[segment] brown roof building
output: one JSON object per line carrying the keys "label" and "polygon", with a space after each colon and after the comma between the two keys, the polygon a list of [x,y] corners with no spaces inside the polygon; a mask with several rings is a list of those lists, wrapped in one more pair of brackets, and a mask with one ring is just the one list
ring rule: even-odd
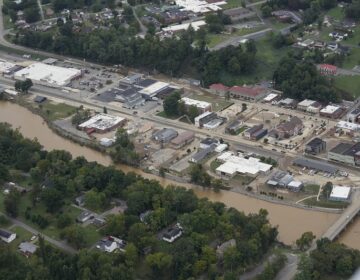
{"label": "brown roof building", "polygon": [[223,96],[229,91],[229,87],[226,86],[220,83],[216,84],[213,84],[209,86],[210,91],[215,94],[222,96]]}
{"label": "brown roof building", "polygon": [[269,136],[280,140],[283,139],[289,138],[293,136],[298,135],[304,128],[303,122],[297,117],[295,116],[288,121],[284,122],[280,124],[274,129],[270,131]]}
{"label": "brown roof building", "polygon": [[269,91],[265,88],[257,86],[250,87],[246,86],[234,86],[229,89],[229,91],[232,97],[242,99],[253,101],[258,101],[266,96],[268,92]]}
{"label": "brown roof building", "polygon": [[188,144],[194,140],[195,136],[196,135],[192,132],[190,131],[186,131],[181,133],[177,136],[177,137],[171,140],[171,145],[176,149],[178,149]]}

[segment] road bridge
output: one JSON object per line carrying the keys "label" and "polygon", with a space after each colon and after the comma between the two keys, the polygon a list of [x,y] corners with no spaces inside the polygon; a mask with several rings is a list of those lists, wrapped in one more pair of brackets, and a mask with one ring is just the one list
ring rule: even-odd
{"label": "road bridge", "polygon": [[360,192],[356,191],[355,191],[353,195],[352,203],[345,209],[343,213],[337,221],[331,225],[329,229],[323,234],[322,238],[327,238],[332,241],[336,239],[346,228],[348,224],[352,222],[360,212]]}

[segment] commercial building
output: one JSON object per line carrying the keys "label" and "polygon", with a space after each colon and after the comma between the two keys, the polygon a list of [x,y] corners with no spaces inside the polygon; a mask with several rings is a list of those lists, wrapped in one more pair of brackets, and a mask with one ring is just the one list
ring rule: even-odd
{"label": "commercial building", "polygon": [[297,181],[293,180],[295,181],[290,182],[287,187],[290,190],[294,192],[299,192],[304,186],[304,185],[301,181]]}
{"label": "commercial building", "polygon": [[220,83],[216,84],[213,84],[209,86],[209,91],[213,93],[221,96],[225,96],[228,91],[229,93],[229,87],[226,86]]}
{"label": "commercial building", "polygon": [[190,143],[195,139],[195,134],[192,132],[190,131],[187,131],[180,133],[178,136],[171,140],[171,144],[173,148],[178,149]]}
{"label": "commercial building", "polygon": [[207,137],[209,138],[206,138],[200,141],[199,148],[202,149],[206,149],[213,145],[217,145],[216,146],[220,144],[219,140],[216,140],[218,139]]}
{"label": "commercial building", "polygon": [[328,152],[328,159],[351,165],[353,166],[358,165],[360,165],[360,143],[353,144],[351,143],[340,143]]}
{"label": "commercial building", "polygon": [[235,120],[231,122],[226,126],[225,131],[226,133],[234,135],[238,134],[242,127],[243,126],[243,122],[240,120]]}
{"label": "commercial building", "polygon": [[317,101],[306,99],[297,104],[297,109],[303,111],[307,111],[308,109],[308,107],[313,106],[317,103]]}
{"label": "commercial building", "polygon": [[274,187],[283,187],[283,188],[287,187],[289,183],[293,181],[293,176],[288,173],[284,171],[279,171],[276,171],[267,182],[268,185]]}
{"label": "commercial building", "polygon": [[125,108],[132,109],[144,105],[145,101],[142,97],[142,96],[138,91],[136,88],[128,88],[124,90],[118,89],[119,88],[115,88],[107,91],[107,93],[114,94],[115,96],[115,100],[120,102],[123,103],[123,107]]}
{"label": "commercial building", "polygon": [[256,16],[256,14],[254,11],[244,8],[235,8],[233,9],[228,9],[223,12],[226,15],[230,17],[232,23],[235,23],[243,20],[252,18]]}
{"label": "commercial building", "polygon": [[319,70],[321,75],[336,75],[337,73],[337,67],[333,65],[327,64],[320,64],[318,67]]}
{"label": "commercial building", "polygon": [[346,132],[356,132],[360,131],[360,124],[344,121],[340,121],[336,124],[336,128],[341,129]]}
{"label": "commercial building", "polygon": [[72,68],[66,68],[57,66],[49,65],[42,63],[34,63],[29,66],[18,71],[14,74],[14,78],[17,80],[31,79],[34,84],[38,84],[47,86],[52,87],[63,87],[69,85],[73,80],[78,78],[82,76],[82,71],[78,69]]}
{"label": "commercial building", "polygon": [[255,133],[261,130],[262,128],[263,130],[263,124],[258,124],[260,125],[256,125],[246,130],[245,129],[244,136],[244,137],[248,139],[252,139]]}
{"label": "commercial building", "polygon": [[216,173],[220,176],[228,177],[232,177],[236,175],[236,174],[240,174],[249,176],[254,177],[260,173],[264,174],[269,172],[272,168],[272,165],[260,162],[260,159],[251,157],[247,158],[236,156],[231,152],[226,152],[222,154],[216,159],[224,163],[216,169]]}
{"label": "commercial building", "polygon": [[195,13],[196,14],[203,14],[215,11],[221,10],[223,9],[219,6],[226,4],[226,2],[224,1],[220,1],[213,3],[208,2],[203,0],[176,0],[175,2],[177,6],[182,7],[182,9],[181,10]]}
{"label": "commercial building", "polygon": [[320,153],[321,153],[326,150],[326,142],[323,140],[317,137],[315,138],[314,138],[306,144],[305,149],[305,153],[310,154],[316,155]]}
{"label": "commercial building", "polygon": [[216,113],[212,112],[204,112],[204,113],[198,116],[194,119],[195,125],[196,126],[202,128],[204,125],[205,124],[213,120],[218,118]]}
{"label": "commercial building", "polygon": [[11,243],[16,237],[16,233],[11,232],[4,229],[0,229],[0,239],[3,241],[7,243]]}
{"label": "commercial building", "polygon": [[166,27],[162,28],[162,31],[165,32],[171,32],[173,33],[181,31],[188,30],[190,26],[195,30],[193,31],[198,31],[201,27],[206,25],[206,23],[204,20],[201,20],[192,22],[188,23],[185,23],[181,24],[173,25]]}
{"label": "commercial building", "polygon": [[348,201],[350,197],[351,193],[351,187],[345,186],[335,186],[335,184],[332,188],[331,195],[330,193],[329,200],[336,201]]}
{"label": "commercial building", "polygon": [[330,164],[325,163],[320,161],[308,159],[303,157],[298,157],[300,158],[296,158],[293,162],[293,165],[302,167],[310,170],[314,170],[322,172],[329,174],[335,174],[338,172],[338,168]]}
{"label": "commercial building", "polygon": [[134,74],[126,77],[120,80],[120,84],[132,85],[137,83],[141,81],[143,77],[143,74],[137,74],[139,73],[135,74]]}
{"label": "commercial building", "polygon": [[287,98],[283,99],[279,101],[279,105],[285,108],[295,108],[297,103],[298,102],[294,99],[290,98]]}
{"label": "commercial building", "polygon": [[300,134],[304,128],[303,122],[297,117],[295,116],[288,121],[284,122],[280,124],[274,129],[269,132],[269,137],[279,140],[286,139],[296,135]]}
{"label": "commercial building", "polygon": [[105,133],[125,124],[126,123],[126,119],[122,117],[109,115],[107,114],[97,114],[88,120],[84,122],[79,125],[79,129],[85,130],[89,133],[94,132],[101,133]]}
{"label": "commercial building", "polygon": [[344,110],[342,107],[334,105],[327,105],[326,107],[320,110],[320,116],[327,117],[327,118],[336,119],[341,117],[344,112]]}
{"label": "commercial building", "polygon": [[11,77],[14,73],[15,72],[21,69],[23,67],[20,67],[10,62],[4,60],[0,60],[0,74],[1,74],[6,77]]}
{"label": "commercial building", "polygon": [[346,119],[349,122],[355,123],[358,122],[360,114],[360,108],[357,108],[353,110],[347,114]]}
{"label": "commercial building", "polygon": [[186,97],[184,97],[180,100],[185,103],[184,104],[188,111],[191,106],[195,106],[201,114],[202,113],[212,111],[212,104],[208,102],[204,101],[197,100]]}
{"label": "commercial building", "polygon": [[140,90],[139,92],[145,100],[150,100],[155,97],[156,97],[156,95],[170,86],[168,83],[158,81]]}
{"label": "commercial building", "polygon": [[226,119],[224,118],[218,117],[215,119],[211,120],[208,122],[203,124],[203,128],[208,129],[214,129],[218,127],[224,123]]}
{"label": "commercial building", "polygon": [[217,145],[214,144],[204,149],[199,150],[199,151],[192,155],[189,161],[193,163],[198,163],[205,159],[208,156],[212,153],[213,153]]}
{"label": "commercial building", "polygon": [[267,95],[268,91],[268,89],[262,87],[256,86],[251,87],[247,86],[234,86],[229,89],[230,94],[233,98],[237,98],[252,101],[258,101],[262,99]]}
{"label": "commercial building", "polygon": [[153,133],[152,137],[156,142],[163,143],[169,143],[170,141],[178,136],[178,132],[175,130],[171,128],[164,128],[160,130],[159,130],[154,133]]}
{"label": "commercial building", "polygon": [[275,93],[272,93],[268,94],[268,95],[264,97],[263,102],[267,102],[265,103],[271,102],[277,99],[279,95],[280,94]]}

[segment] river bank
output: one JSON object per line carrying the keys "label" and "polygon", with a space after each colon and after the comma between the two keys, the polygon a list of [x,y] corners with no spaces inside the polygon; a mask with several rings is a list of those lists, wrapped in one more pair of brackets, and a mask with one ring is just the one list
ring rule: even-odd
{"label": "river bank", "polygon": [[[228,206],[236,208],[247,213],[251,213],[258,212],[261,208],[268,209],[270,222],[274,225],[278,225],[279,229],[279,240],[286,244],[293,244],[296,239],[305,231],[313,231],[317,236],[321,236],[332,223],[338,218],[339,214],[307,210],[261,200],[235,192],[221,191],[218,193],[186,183],[176,183],[178,185],[188,188],[192,188],[199,197],[207,197],[209,200],[222,202]],[[74,157],[83,156],[90,161],[96,161],[104,165],[113,165],[110,157],[102,153],[80,145],[59,136],[50,129],[40,116],[35,115],[24,108],[16,104],[7,102],[0,102],[0,121],[5,121],[20,129],[20,130],[27,138],[37,138],[39,142],[44,148],[49,150],[56,149],[63,149],[69,151]],[[115,166],[125,172],[133,172],[150,179],[156,179],[163,185],[175,184],[175,182],[170,180],[146,173],[138,169],[119,164]]]}

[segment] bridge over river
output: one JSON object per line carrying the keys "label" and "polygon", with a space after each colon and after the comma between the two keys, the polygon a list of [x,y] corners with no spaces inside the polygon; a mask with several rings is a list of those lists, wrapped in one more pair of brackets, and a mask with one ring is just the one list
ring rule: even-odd
{"label": "bridge over river", "polygon": [[347,207],[339,218],[339,219],[335,221],[323,235],[322,238],[327,238],[332,241],[337,238],[350,222],[352,222],[357,215],[360,211],[360,192],[356,190],[353,194],[352,203]]}

